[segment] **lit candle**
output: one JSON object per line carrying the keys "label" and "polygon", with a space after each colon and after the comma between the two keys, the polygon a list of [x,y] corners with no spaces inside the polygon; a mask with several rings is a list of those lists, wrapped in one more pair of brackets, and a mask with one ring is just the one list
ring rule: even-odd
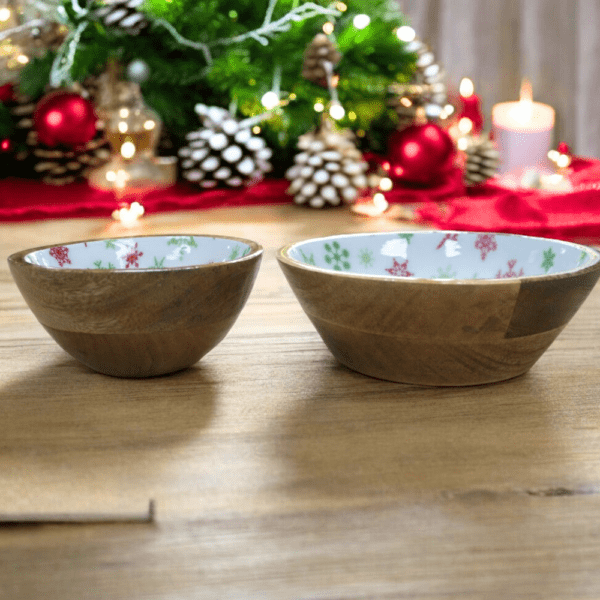
{"label": "lit candle", "polygon": [[501,157],[500,174],[523,168],[542,167],[547,163],[547,154],[551,146],[551,141],[555,117],[555,110],[548,105],[533,101],[531,86],[527,80],[523,80],[519,101],[496,104],[492,110],[492,115],[494,138],[500,150]]}
{"label": "lit candle", "polygon": [[463,78],[460,83],[459,90],[462,107],[460,114],[458,116],[459,124],[462,119],[468,119],[472,124],[468,131],[474,135],[479,135],[483,127],[483,115],[481,109],[481,100],[474,92],[474,86],[472,81],[467,78]]}

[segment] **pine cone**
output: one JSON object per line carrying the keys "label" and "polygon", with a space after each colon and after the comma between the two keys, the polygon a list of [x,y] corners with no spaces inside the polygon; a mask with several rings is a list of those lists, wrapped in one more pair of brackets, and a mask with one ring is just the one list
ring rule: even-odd
{"label": "pine cone", "polygon": [[[395,109],[401,121],[401,125],[409,118],[412,111],[422,106],[428,119],[436,119],[440,117],[443,108],[447,102],[447,88],[445,82],[446,73],[435,60],[433,52],[420,40],[416,39],[404,46],[406,51],[417,55],[414,74],[409,84],[395,84],[388,89],[392,96],[388,104]],[[408,107],[406,100],[411,101]]]}
{"label": "pine cone", "polygon": [[465,151],[467,156],[463,178],[466,185],[477,185],[489,179],[494,176],[500,163],[500,154],[493,142],[487,139],[472,143]]}
{"label": "pine cone", "polygon": [[230,115],[225,109],[198,104],[195,108],[203,123],[203,128],[185,135],[190,144],[179,149],[181,171],[184,178],[205,188],[211,188],[223,184],[232,187],[238,187],[244,184],[260,180],[272,168],[269,162],[272,153],[262,138],[253,135],[250,128]]}
{"label": "pine cone", "polygon": [[321,208],[327,205],[335,206],[344,203],[352,203],[358,195],[358,190],[367,186],[367,179],[365,175],[368,165],[362,159],[362,153],[357,149],[349,131],[341,132],[332,131],[332,127],[327,120],[319,130],[305,134],[299,138],[298,148],[302,151],[294,157],[295,164],[286,172],[286,176],[291,182],[288,193],[294,195],[294,203],[308,205],[315,208]]}
{"label": "pine cone", "polygon": [[341,59],[341,55],[337,50],[335,46],[326,35],[322,34],[317,34],[305,50],[302,74],[304,78],[318,85],[322,85],[327,76],[327,71],[324,64],[326,60],[334,66],[338,64]]}
{"label": "pine cone", "polygon": [[14,123],[15,129],[11,140],[16,150],[15,158],[20,161],[25,160],[30,154],[30,149],[27,143],[28,138],[33,126],[33,116],[37,105],[29,97],[22,95],[17,95],[13,103],[10,108],[10,112]]}
{"label": "pine cone", "polygon": [[120,30],[130,35],[138,35],[149,26],[149,22],[144,13],[137,9],[144,4],[144,0],[105,0],[104,5],[95,11],[96,18],[102,21],[107,28],[116,29]]}
{"label": "pine cone", "polygon": [[[45,183],[56,185],[62,185],[73,182],[86,176],[88,170],[102,165],[107,162],[110,157],[110,150],[102,131],[97,133],[96,137],[82,147],[71,150],[56,148],[50,148],[40,145],[33,148],[32,152],[35,162],[33,170],[40,175]],[[32,131],[33,136],[37,135]]]}

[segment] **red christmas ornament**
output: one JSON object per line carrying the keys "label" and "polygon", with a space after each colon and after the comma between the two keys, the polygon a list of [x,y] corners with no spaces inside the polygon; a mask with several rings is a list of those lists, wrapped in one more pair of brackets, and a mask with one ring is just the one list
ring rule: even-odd
{"label": "red christmas ornament", "polygon": [[12,83],[8,83],[0,86],[0,102],[4,103],[12,101],[14,98],[14,87]]}
{"label": "red christmas ornament", "polygon": [[76,93],[72,92],[58,91],[49,94],[42,98],[36,108],[34,115],[34,128],[38,135],[38,140],[49,147],[62,146],[72,148],[86,144],[96,135],[96,125],[97,117],[95,113],[93,104]]}
{"label": "red christmas ornament", "polygon": [[557,147],[557,151],[561,154],[571,155],[571,150],[567,143],[563,142],[560,142]]}
{"label": "red christmas ornament", "polygon": [[1,141],[0,142],[0,152],[7,152],[11,151],[12,147],[11,141],[7,138],[6,138]]}
{"label": "red christmas ornament", "polygon": [[394,131],[388,141],[388,159],[390,163],[389,175],[410,183],[425,184],[430,184],[448,169],[451,164],[455,149],[454,142],[447,132],[433,123],[428,123],[410,126],[400,131]]}

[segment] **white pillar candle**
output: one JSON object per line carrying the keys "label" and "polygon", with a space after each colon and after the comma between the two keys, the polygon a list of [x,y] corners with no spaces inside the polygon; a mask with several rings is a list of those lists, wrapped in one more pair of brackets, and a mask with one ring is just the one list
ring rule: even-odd
{"label": "white pillar candle", "polygon": [[551,106],[541,103],[532,101],[531,87],[528,81],[524,80],[521,89],[521,96],[519,101],[501,103],[494,106],[492,110],[492,117],[494,137],[500,151],[501,161],[499,172],[504,173],[526,168],[543,168],[547,163],[547,154],[551,147],[555,116],[555,111]]}

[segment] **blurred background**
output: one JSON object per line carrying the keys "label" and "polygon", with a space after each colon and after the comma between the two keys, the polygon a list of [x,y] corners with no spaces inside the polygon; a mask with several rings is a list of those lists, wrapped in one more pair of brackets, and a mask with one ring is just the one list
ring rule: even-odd
{"label": "blurred background", "polygon": [[578,155],[600,157],[600,112],[598,106],[598,96],[600,89],[600,4],[597,0],[400,0],[401,9],[421,39],[430,45],[448,75],[448,85],[457,87],[462,77],[471,78],[482,101],[487,129],[490,125],[491,108],[495,103],[518,99],[521,78],[526,77],[532,82],[534,99],[549,104],[556,109],[555,142],[566,141]]}

